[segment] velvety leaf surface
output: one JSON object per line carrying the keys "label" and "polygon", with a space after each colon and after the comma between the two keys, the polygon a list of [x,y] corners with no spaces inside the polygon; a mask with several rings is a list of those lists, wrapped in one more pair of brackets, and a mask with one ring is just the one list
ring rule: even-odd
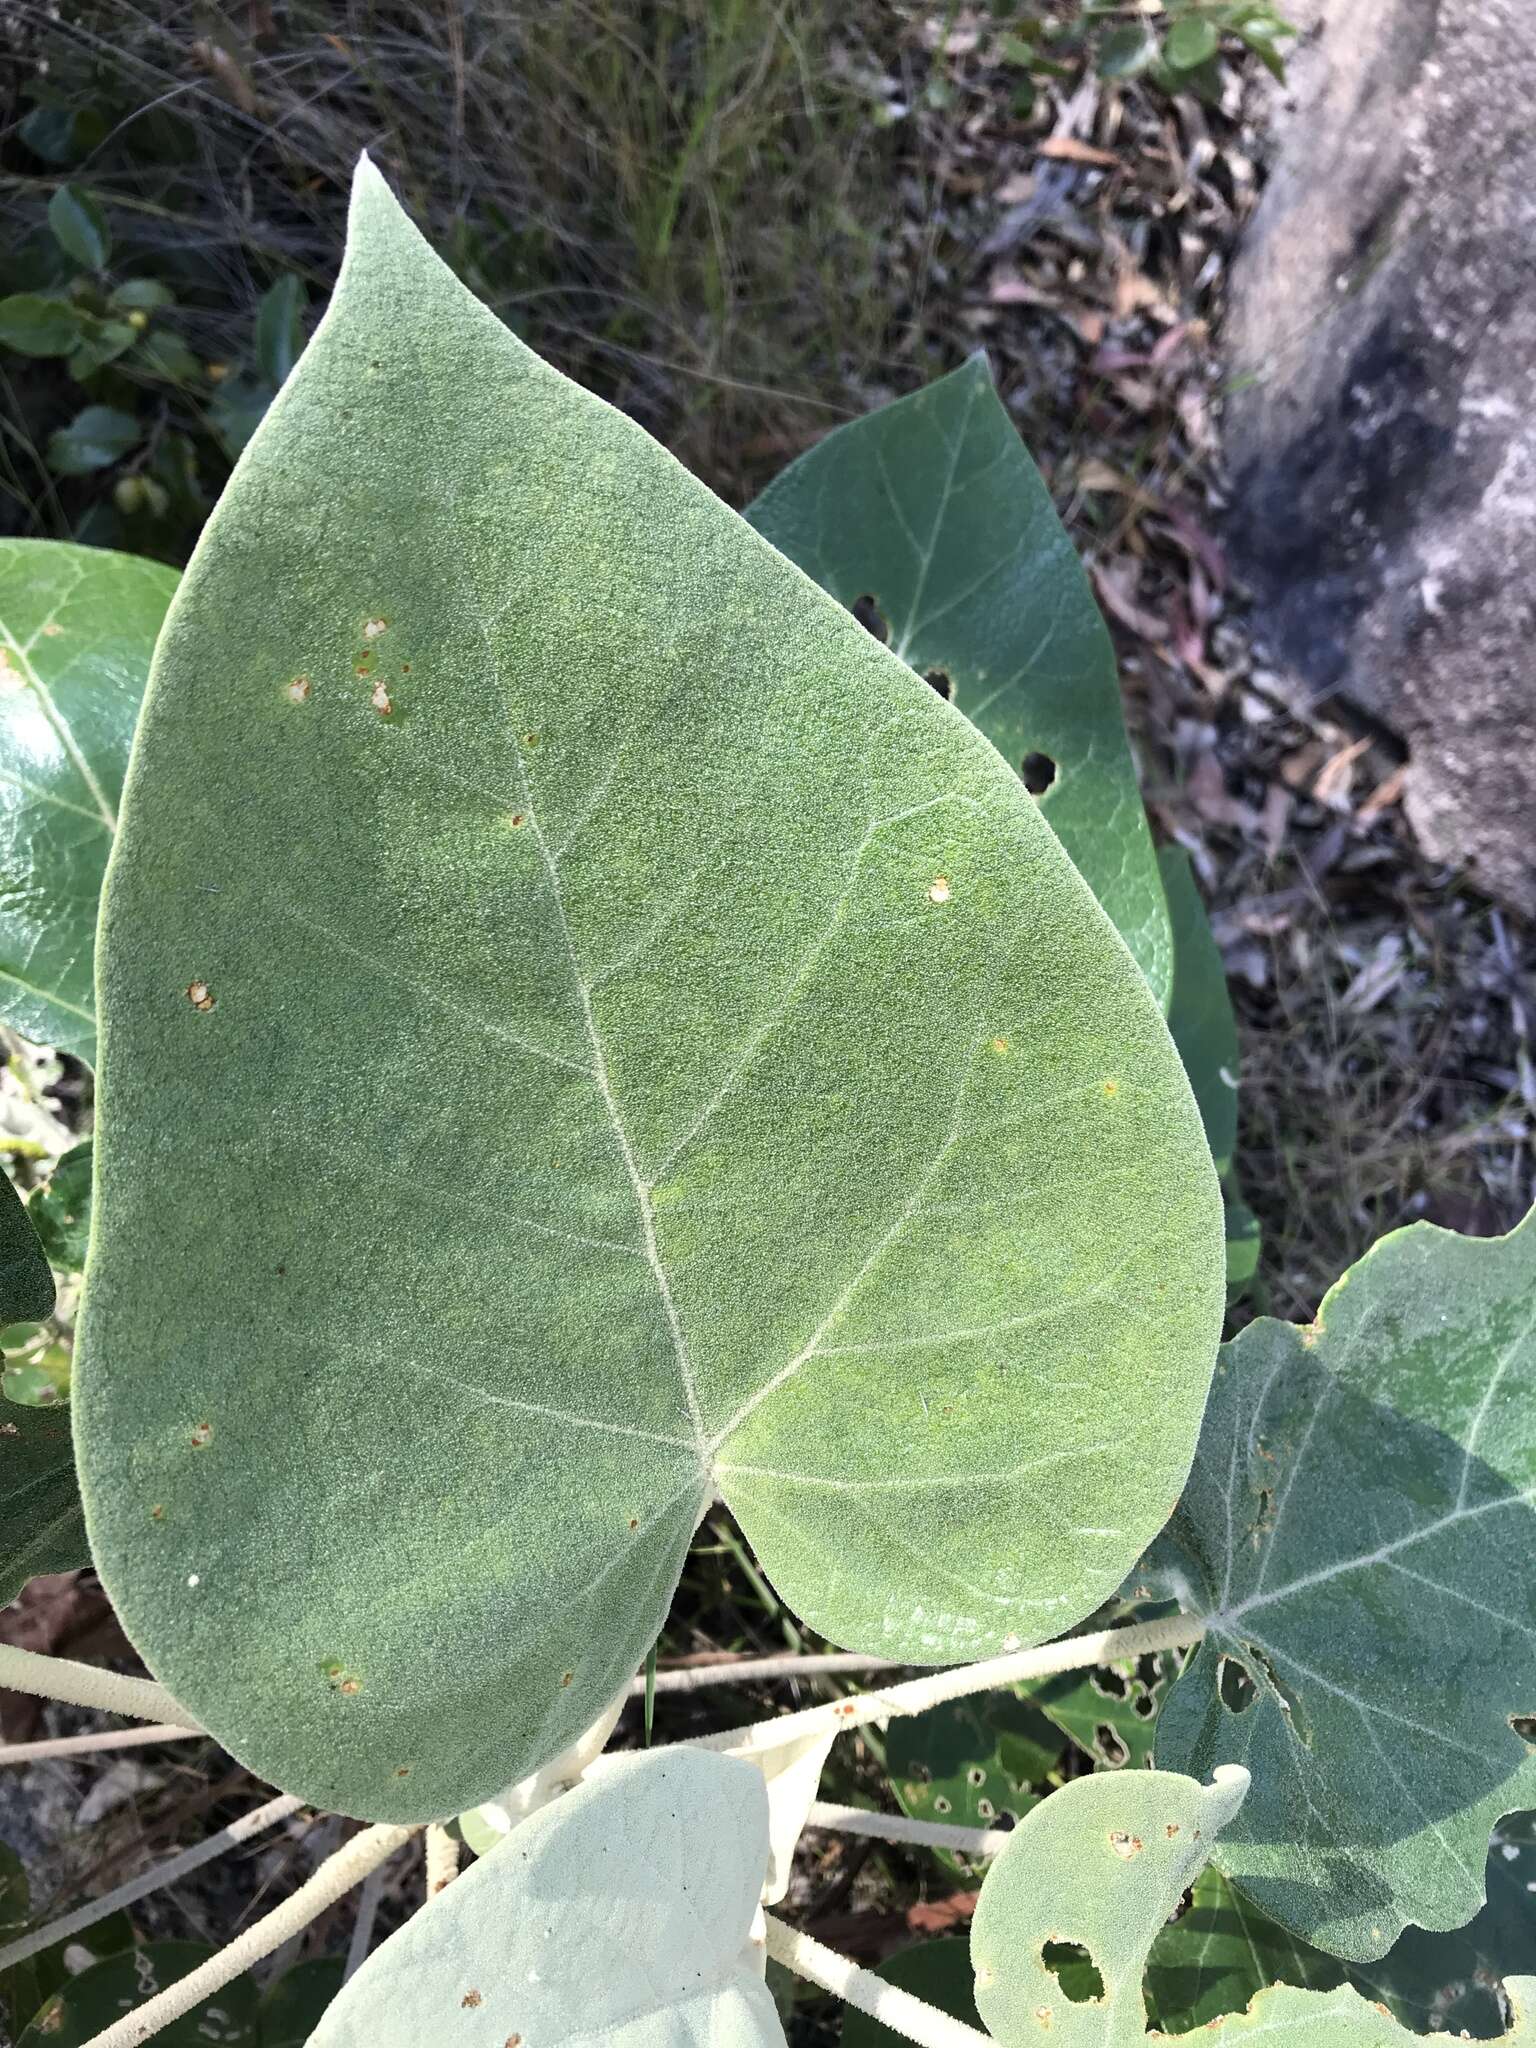
{"label": "velvety leaf surface", "polygon": [[602,1773],[528,1818],[504,1844],[463,1873],[372,1955],[338,1997],[312,2037],[313,2048],[413,2048],[450,2040],[458,2048],[500,2048],[514,2035],[536,2048],[600,2039],[611,2048],[783,2048],[784,2036],[750,1935],[768,1860],[767,1796],[762,1775],[750,1764],[698,1751],[671,1750],[618,1758]]}
{"label": "velvety leaf surface", "polygon": [[[988,2030],[1006,2048],[1041,2042],[1072,2048],[1139,2048],[1147,2029],[1141,1982],[1151,1945],[1208,1858],[1212,1840],[1242,1803],[1248,1776],[1242,1769],[1228,1769],[1209,1787],[1159,1769],[1075,1779],[1035,1808],[1014,1832],[984,1878],[971,1932],[977,2005]],[[1047,1945],[1079,1945],[1099,1974],[1103,1994],[1090,2000],[1070,1996],[1043,1953]]]}
{"label": "velvety leaf surface", "polygon": [[154,643],[178,578],[168,567],[123,554],[53,541],[0,539],[0,873],[0,1019],[32,1040],[95,1059],[93,949],[102,877],[113,836],[123,776]]}
{"label": "velvety leaf surface", "polygon": [[1421,1224],[1386,1237],[1332,1289],[1310,1330],[1261,1320],[1223,1350],[1194,1472],[1166,1535],[1152,1553],[1153,1576],[1209,1621],[1206,1638],[1163,1705],[1156,1742],[1160,1765],[1204,1772],[1227,1760],[1250,1766],[1255,1788],[1216,1851],[1217,1862],[1271,1915],[1329,1950],[1359,1961],[1384,1954],[1407,1921],[1440,1931],[1463,1924],[1479,1909],[1493,1824],[1536,1795],[1536,1757],[1510,1720],[1536,1711],[1536,1220],[1499,1239],[1473,1240]]}
{"label": "velvety leaf surface", "polygon": [[46,1573],[71,1570],[90,1562],[80,1501],[68,1407],[27,1406],[9,1402],[0,1404],[0,1607],[14,1599],[28,1579]]}
{"label": "velvety leaf surface", "polygon": [[[81,2048],[137,2006],[191,1972],[216,1953],[211,1947],[197,1942],[165,1941],[134,1947],[85,1969],[52,1994],[19,2038],[18,2048]],[[153,2037],[166,2048],[260,2048],[257,1989],[251,1977],[240,1977]]]}
{"label": "velvety leaf surface", "polygon": [[1041,808],[1165,1004],[1171,983],[1172,949],[1167,909],[1125,730],[1114,651],[1087,580],[1042,479],[993,387],[985,357],[978,354],[954,373],[831,434],[777,478],[745,515],[775,545],[849,608],[871,599],[894,652],[920,673],[945,679],[949,700],[974,721],[1012,765],[1039,786]]}
{"label": "velvety leaf surface", "polygon": [[55,1303],[55,1286],[48,1262],[27,1209],[8,1178],[0,1174],[0,1326],[18,1322],[42,1321],[52,1314]]}
{"label": "velvety leaf surface", "polygon": [[[1298,1946],[1285,1953],[1284,1936],[1227,1886],[1211,1886],[1201,1871],[1243,1801],[1246,1772],[1229,1765],[1209,1787],[1162,1770],[1078,1779],[1052,1795],[1025,1819],[987,1873],[971,1926],[977,2008],[1001,2048],[1138,2048],[1175,2018],[1188,2025],[1199,2010],[1228,2037],[1287,2036],[1299,2048],[1409,2048],[1412,2040],[1384,2006],[1348,1985],[1309,1989],[1283,1982],[1258,1992],[1244,2011],[1229,2011],[1224,1999],[1275,1970],[1312,1982],[1343,1966]],[[1536,1978],[1512,1978],[1508,1986],[1513,2019],[1507,2038],[1524,2048],[1536,2038],[1529,2016]],[[1191,1886],[1194,1900],[1180,1922],[1166,1924]],[[1063,1957],[1082,1950],[1098,1975]],[[1252,1941],[1245,1970],[1239,1944]]]}
{"label": "velvety leaf surface", "polygon": [[957,1659],[1052,1635],[1111,1593],[1176,1496],[1198,1428],[1221,1297],[1220,1205],[1193,1099],[1148,989],[1014,775],[967,723],[626,420],[542,365],[464,291],[365,169],[332,307],[210,521],[159,648],[104,908],[96,1217],[74,1395],[92,1548],[128,1632],[175,1696],[259,1773],[322,1804],[382,1819],[462,1812],[569,1744],[634,1671],[661,1622],[698,1514],[718,1490],[789,1605],[836,1642],[913,1661]]}
{"label": "velvety leaf surface", "polygon": [[[965,1936],[950,1936],[926,1941],[903,1949],[884,1959],[875,1969],[874,1974],[975,2028],[980,2024],[975,2002],[969,1942]],[[853,2006],[844,2007],[840,2048],[904,2048],[906,2038]]]}

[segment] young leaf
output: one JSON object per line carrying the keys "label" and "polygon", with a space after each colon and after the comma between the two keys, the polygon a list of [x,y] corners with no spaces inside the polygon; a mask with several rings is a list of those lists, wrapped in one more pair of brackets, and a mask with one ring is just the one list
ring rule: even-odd
{"label": "young leaf", "polygon": [[[1244,1769],[1227,1766],[1209,1787],[1159,1769],[1076,1779],[1037,1806],[1014,1832],[986,1875],[970,1932],[977,2005],[987,2028],[1003,2048],[1033,2048],[1042,2041],[1064,2048],[1145,2048],[1146,2018],[1142,1993],[1143,1972],[1153,1941],[1206,1861],[1212,1840],[1242,1803],[1248,1779]],[[1082,1948],[1103,1986],[1090,2000],[1072,1996],[1077,1987],[1059,1982],[1045,1948],[1069,1944]]]}
{"label": "young leaf", "polygon": [[0,1174],[0,1326],[18,1322],[39,1322],[51,1316],[55,1303],[55,1288],[49,1265],[28,1212],[8,1178]]}
{"label": "young leaf", "polygon": [[1421,1223],[1385,1238],[1331,1290],[1311,1330],[1260,1320],[1223,1351],[1194,1471],[1149,1574],[1209,1620],[1205,1639],[1163,1705],[1156,1744],[1160,1764],[1193,1771],[1236,1759],[1253,1769],[1254,1791],[1215,1852],[1220,1866],[1274,1918],[1331,1951],[1359,1961],[1384,1954],[1407,1921],[1440,1931],[1461,1925],[1482,1905],[1484,1864],[1492,1825],[1536,1797],[1536,1756],[1512,1722],[1536,1709],[1536,1399],[1536,1212],[1505,1239],[1469,1240]]}
{"label": "young leaf", "polygon": [[1216,25],[1206,17],[1190,15],[1176,22],[1169,33],[1164,46],[1165,61],[1176,71],[1189,72],[1207,63],[1219,52],[1220,36]]}
{"label": "young leaf", "polygon": [[177,582],[174,570],[127,555],[48,540],[0,540],[0,864],[9,880],[0,911],[0,1018],[26,1037],[95,1059],[93,951],[98,902],[126,761],[156,635]]}
{"label": "young leaf", "polygon": [[601,2039],[608,2048],[662,2048],[690,2040],[720,2048],[783,2048],[783,2035],[751,1933],[768,1859],[767,1798],[762,1775],[751,1764],[698,1751],[672,1750],[616,1757],[601,1775],[530,1817],[511,1840],[462,1874],[372,1956],[331,2006],[311,2039],[311,2048],[421,2048],[424,2043],[459,2041],[486,2048],[514,2039],[538,2048]]}
{"label": "young leaf", "polygon": [[94,196],[81,188],[66,183],[59,186],[52,195],[47,209],[49,225],[55,237],[68,256],[85,269],[95,271],[104,270],[110,254],[111,234],[104,212]]}
{"label": "young leaf", "polygon": [[46,1185],[32,1196],[27,1211],[44,1253],[53,1267],[67,1273],[83,1272],[90,1228],[93,1145],[88,1139],[70,1149],[58,1160]]}
{"label": "young leaf", "polygon": [[348,1813],[426,1818],[477,1804],[572,1741],[635,1670],[661,1623],[698,1515],[718,1491],[788,1604],[838,1643],[899,1658],[949,1661],[1056,1633],[1109,1595],[1177,1492],[1197,1429],[1221,1299],[1220,1209],[1194,1102],[1147,987],[1016,778],[969,725],[630,423],[544,366],[468,295],[365,166],[337,294],[207,529],[158,652],[102,920],[104,1051],[93,1244],[75,1394],[92,1546],[125,1626],[176,1697],[267,1777]]}
{"label": "young leaf", "polygon": [[985,357],[978,354],[954,373],[831,434],[777,478],[745,514],[760,532],[840,601],[866,614],[870,600],[895,654],[928,678],[975,723],[1038,794],[1041,808],[1165,1005],[1173,966],[1168,916],[1124,725],[1114,651],[1085,576],[1039,474],[993,387]]}
{"label": "young leaf", "polygon": [[136,446],[143,436],[143,426],[134,416],[104,405],[84,407],[67,425],[49,436],[46,458],[49,468],[59,475],[85,475],[111,465]]}
{"label": "young leaf", "polygon": [[[215,1952],[202,1943],[166,1940],[138,1946],[94,1964],[67,1980],[44,2004],[21,2036],[16,2048],[84,2048],[132,2008],[187,1975]],[[250,1977],[238,1978],[154,2037],[165,2048],[261,2048],[257,1990]]]}
{"label": "young leaf", "polygon": [[76,1478],[69,1407],[31,1407],[0,1403],[0,1607],[14,1599],[29,1579],[43,1574],[72,1570],[90,1562]]}

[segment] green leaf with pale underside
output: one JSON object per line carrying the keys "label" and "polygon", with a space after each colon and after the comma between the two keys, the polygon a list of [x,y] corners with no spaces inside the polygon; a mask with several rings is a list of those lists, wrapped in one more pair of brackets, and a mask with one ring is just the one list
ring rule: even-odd
{"label": "green leaf with pale underside", "polygon": [[24,1036],[95,1060],[93,951],[100,887],[112,839],[127,758],[156,636],[178,579],[173,569],[131,556],[62,542],[0,539],[0,869],[7,879],[0,900],[0,1018]]}
{"label": "green leaf with pale underside", "polygon": [[848,607],[871,599],[895,652],[921,674],[929,675],[1020,772],[1043,784],[1042,810],[1165,1005],[1173,971],[1168,914],[1125,729],[1114,650],[1087,581],[1042,480],[993,386],[985,357],[978,354],[956,372],[831,434],[783,473],[747,511],[757,529]]}
{"label": "green leaf with pale underside", "polygon": [[1475,1241],[1421,1223],[1384,1239],[1331,1290],[1311,1330],[1261,1320],[1223,1350],[1192,1476],[1168,1531],[1150,1555],[1151,1577],[1207,1618],[1207,1636],[1162,1707],[1156,1742],[1160,1765],[1203,1772],[1227,1760],[1249,1766],[1255,1789],[1217,1848],[1217,1862],[1270,1915],[1330,1951],[1360,1961],[1383,1955],[1407,1922],[1442,1931],[1462,1925],[1481,1907],[1490,1831],[1503,1815],[1536,1802],[1536,1754],[1512,1723],[1536,1710],[1536,1219],[1503,1238]]}
{"label": "green leaf with pale underside", "polygon": [[[1184,1918],[1197,1917],[1185,1945],[1194,1952],[1210,1931],[1201,1914],[1202,1866],[1219,1848],[1243,1803],[1247,1772],[1229,1765],[1207,1786],[1164,1770],[1077,1779],[1031,1812],[1006,1844],[984,1881],[970,1935],[978,2010],[1000,2048],[1146,2048],[1176,1997],[1166,1958],[1180,1949],[1179,1927],[1167,1924],[1191,1886],[1195,1896]],[[1245,2010],[1216,2015],[1224,2040],[1283,2036],[1297,2048],[1410,2048],[1416,2037],[1350,1985],[1308,1990],[1285,1982],[1257,1992]],[[1508,1987],[1514,2018],[1506,2039],[1524,2048],[1536,2038],[1529,2014],[1536,1980],[1513,1978]],[[1052,1966],[1064,1943],[1082,1948],[1099,1976],[1095,1986],[1082,1965]],[[1196,1969],[1209,1987],[1215,1978]]]}
{"label": "green leaf with pale underside", "polygon": [[335,2000],[311,2039],[310,2048],[415,2048],[450,2041],[466,2048],[499,2048],[510,2039],[543,2048],[601,2040],[611,2048],[783,2048],[784,2035],[750,1934],[768,1861],[767,1795],[762,1775],[752,1764],[695,1751],[672,1750],[614,1759],[604,1773],[526,1819],[507,1841],[455,1880],[374,1954]]}
{"label": "green leaf with pale underside", "polygon": [[697,1517],[718,1492],[794,1611],[840,1644],[901,1659],[951,1661],[1055,1634],[1110,1594],[1175,1497],[1196,1437],[1221,1301],[1220,1208],[1196,1109],[1155,1002],[1017,778],[976,731],[626,420],[543,365],[467,294],[365,167],[333,304],[209,524],[160,641],[102,914],[103,1052],[92,1251],[74,1394],[92,1548],[124,1624],[160,1680],[244,1762],[315,1802],[380,1819],[464,1811],[570,1744],[632,1673],[661,1624]]}

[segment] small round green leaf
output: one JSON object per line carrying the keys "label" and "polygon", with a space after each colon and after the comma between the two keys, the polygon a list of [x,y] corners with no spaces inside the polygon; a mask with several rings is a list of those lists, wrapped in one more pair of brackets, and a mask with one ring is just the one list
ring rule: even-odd
{"label": "small round green leaf", "polygon": [[1146,983],[1012,770],[970,724],[631,424],[539,362],[464,291],[365,166],[338,292],[210,522],[158,650],[103,912],[96,1209],[74,1398],[93,1551],[127,1630],[174,1695],[259,1773],[328,1806],[384,1819],[465,1811],[570,1744],[633,1673],[661,1624],[699,1513],[718,1493],[789,1606],[839,1644],[912,1661],[953,1661],[1055,1634],[1110,1596],[1177,1494],[1196,1435],[1223,1300],[1219,1197],[1192,1095]]}
{"label": "small round green leaf", "polygon": [[0,909],[0,1018],[27,1038],[95,1059],[93,950],[99,896],[130,744],[156,637],[178,578],[173,570],[128,555],[42,540],[0,540],[0,861],[9,881]]}
{"label": "small round green leaf", "polygon": [[0,345],[33,357],[68,356],[80,342],[88,317],[66,300],[45,295],[24,293],[0,299]]}
{"label": "small round green leaf", "polygon": [[1164,47],[1166,62],[1177,71],[1190,71],[1206,63],[1216,55],[1220,45],[1220,33],[1215,24],[1205,16],[1185,16],[1170,29]]}
{"label": "small round green leaf", "polygon": [[95,197],[86,190],[66,183],[56,189],[48,203],[48,224],[65,253],[86,270],[98,271],[105,268],[111,251],[111,234],[104,212]]}
{"label": "small round green leaf", "polygon": [[51,434],[47,446],[47,465],[59,475],[84,475],[109,466],[133,449],[143,437],[143,427],[136,417],[105,405],[94,405],[84,408],[67,425]]}

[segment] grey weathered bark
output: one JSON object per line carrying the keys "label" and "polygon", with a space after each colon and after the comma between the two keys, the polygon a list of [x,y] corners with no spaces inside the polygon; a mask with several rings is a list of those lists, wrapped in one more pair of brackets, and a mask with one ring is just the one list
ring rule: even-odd
{"label": "grey weathered bark", "polygon": [[1345,695],[1401,732],[1411,748],[1407,811],[1434,856],[1470,862],[1483,887],[1536,915],[1536,205],[1536,6],[1525,0],[1295,0],[1286,12],[1308,30],[1277,118],[1275,171],[1234,270],[1230,313],[1227,441],[1234,491],[1230,533],[1238,566],[1257,594],[1259,639],[1310,690]]}

